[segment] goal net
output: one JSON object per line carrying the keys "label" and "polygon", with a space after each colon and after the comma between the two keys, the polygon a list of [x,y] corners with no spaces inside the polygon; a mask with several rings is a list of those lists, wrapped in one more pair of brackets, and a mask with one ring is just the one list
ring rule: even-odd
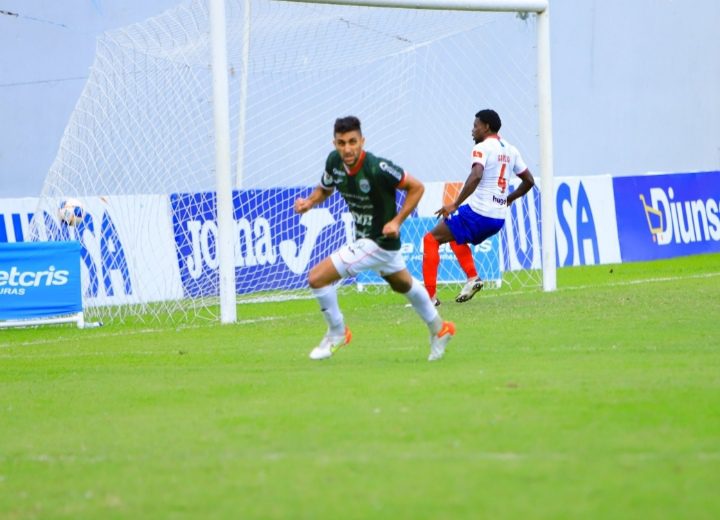
{"label": "goal net", "polygon": [[[433,212],[454,194],[470,172],[471,128],[476,111],[493,107],[502,116],[502,136],[517,146],[537,178],[539,158],[537,91],[536,15],[530,14],[385,8],[254,0],[226,2],[230,110],[236,291],[239,300],[307,295],[306,276],[309,268],[353,236],[352,220],[338,194],[302,217],[293,213],[293,200],[308,193],[319,182],[327,154],[332,150],[332,129],[335,118],[354,114],[362,120],[367,150],[394,161],[426,184],[426,193],[417,210],[403,227],[403,251],[413,274],[421,280],[422,236],[434,223]],[[215,156],[209,10],[206,0],[191,0],[147,21],[105,33],[98,40],[95,60],[43,187],[33,227],[36,240],[80,240],[84,301],[88,318],[187,319],[218,316],[218,277]],[[510,209],[506,226],[496,238],[473,249],[479,273],[496,287],[541,287],[539,191],[535,189]],[[466,280],[450,248],[443,246],[438,283],[458,289]],[[78,198],[86,211],[81,222],[69,227],[58,220],[57,206],[67,197]],[[373,286],[380,280],[371,276],[346,281],[348,288]]]}

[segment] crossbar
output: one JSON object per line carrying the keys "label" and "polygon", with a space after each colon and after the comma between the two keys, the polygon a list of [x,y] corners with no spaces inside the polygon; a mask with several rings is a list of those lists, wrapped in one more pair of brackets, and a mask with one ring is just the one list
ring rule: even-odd
{"label": "crossbar", "polygon": [[435,10],[485,11],[506,12],[527,12],[542,13],[548,9],[548,0],[308,0],[282,0],[287,1],[306,3],[335,4],[339,5],[394,8]]}

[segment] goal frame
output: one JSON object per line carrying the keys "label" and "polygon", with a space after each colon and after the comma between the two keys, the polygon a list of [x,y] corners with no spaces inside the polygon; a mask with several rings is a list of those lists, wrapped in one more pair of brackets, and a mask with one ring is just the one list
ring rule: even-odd
{"label": "goal frame", "polygon": [[[549,0],[281,0],[293,2],[388,8],[471,11],[510,12],[530,12],[537,15],[537,85],[540,163],[541,231],[543,291],[552,291],[556,290],[554,185],[553,159]],[[230,149],[229,98],[229,89],[224,0],[209,0],[211,41],[212,51],[213,107],[216,136],[216,174],[218,238],[217,244],[219,261],[221,323],[234,323],[237,319],[235,296],[235,285],[232,252],[233,245],[232,182]],[[243,29],[243,56],[248,55],[250,25],[245,23]],[[243,124],[238,135],[240,151],[245,139]],[[241,106],[245,106],[246,88],[243,83]],[[237,176],[242,179],[242,161],[239,161]]]}

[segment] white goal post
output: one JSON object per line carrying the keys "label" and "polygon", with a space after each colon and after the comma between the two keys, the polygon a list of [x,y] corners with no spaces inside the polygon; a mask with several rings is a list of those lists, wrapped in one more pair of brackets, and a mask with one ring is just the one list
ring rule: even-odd
{"label": "white goal post", "polygon": [[[537,49],[539,132],[540,145],[543,290],[550,291],[556,290],[555,244],[554,226],[555,218],[553,176],[551,74],[549,15],[549,0],[305,0],[303,3],[310,3],[387,8],[442,10],[531,12],[538,15]],[[227,113],[227,94],[228,90],[227,61],[224,50],[225,41],[224,0],[210,0],[211,6],[213,42],[213,81],[216,95],[214,109],[218,142],[229,143],[230,138],[229,121]],[[229,146],[217,144],[218,198],[218,224],[220,235],[231,243],[230,235],[233,223],[229,188],[232,184]],[[224,271],[222,260],[220,266],[222,323],[234,322],[236,313],[234,296],[235,284],[232,268],[228,265]],[[250,24],[243,25],[243,55],[248,56]],[[243,162],[239,159],[237,178],[243,179]],[[245,137],[243,124],[238,145],[242,151]],[[232,256],[221,256],[225,262],[232,263]],[[246,94],[246,83],[240,95],[244,102]],[[244,2],[249,13],[250,1]],[[222,211],[219,203],[223,201]]]}
{"label": "white goal post", "polygon": [[229,90],[225,10],[225,0],[211,0],[209,5],[212,55],[213,103],[213,115],[215,126],[216,175],[217,181],[216,192],[218,233],[216,245],[219,262],[219,277],[220,319],[221,323],[233,323],[237,321],[235,274],[233,248],[233,233],[234,223],[232,203],[232,187],[230,157],[230,145]]}
{"label": "white goal post", "polygon": [[[85,318],[107,322],[129,320],[187,322],[199,319],[234,323],[244,303],[311,296],[307,284],[307,270],[354,235],[352,216],[338,193],[302,216],[293,212],[294,199],[306,196],[319,182],[327,155],[332,149],[332,124],[336,118],[355,114],[362,122],[367,150],[396,163],[425,184],[425,194],[402,228],[402,253],[413,276],[422,280],[423,237],[436,222],[435,210],[455,197],[468,173],[473,115],[482,108],[495,108],[502,117],[502,136],[518,147],[537,180],[536,188],[510,206],[502,232],[472,248],[472,262],[459,263],[450,244],[442,244],[437,282],[441,299],[453,297],[475,269],[489,288],[555,290],[555,263],[548,1],[385,1],[179,0],[177,5],[152,18],[102,34],[98,39],[95,60],[44,183],[29,233],[35,241],[79,241]],[[71,196],[84,208],[82,219],[69,225],[58,217],[58,203]],[[383,280],[371,273],[342,281],[347,289],[383,290]],[[507,186],[512,191],[519,182],[514,178]]]}

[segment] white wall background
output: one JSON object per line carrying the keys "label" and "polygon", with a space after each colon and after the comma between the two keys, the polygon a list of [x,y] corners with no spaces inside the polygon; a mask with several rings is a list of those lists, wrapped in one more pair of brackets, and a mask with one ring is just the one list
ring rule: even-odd
{"label": "white wall background", "polygon": [[[678,172],[720,169],[720,30],[720,2],[715,0],[550,0],[554,122],[555,174],[559,176],[642,173],[648,171]],[[55,156],[64,128],[82,89],[93,60],[96,36],[105,31],[145,19],[174,6],[179,0],[0,0],[0,10],[16,14],[0,14],[0,197],[38,196],[45,176]]]}

